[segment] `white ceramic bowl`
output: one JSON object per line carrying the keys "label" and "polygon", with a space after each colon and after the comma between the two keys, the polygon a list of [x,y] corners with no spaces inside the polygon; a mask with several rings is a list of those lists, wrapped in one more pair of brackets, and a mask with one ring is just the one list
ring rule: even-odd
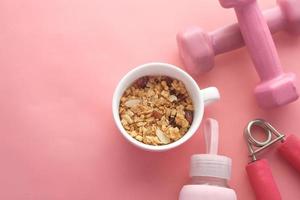
{"label": "white ceramic bowl", "polygon": [[[163,151],[172,149],[184,143],[194,135],[201,123],[204,111],[204,108],[206,105],[219,99],[220,97],[218,90],[214,87],[210,87],[205,89],[200,90],[197,84],[192,77],[180,68],[170,64],[164,63],[148,63],[137,67],[132,70],[125,75],[121,80],[117,86],[114,93],[112,103],[112,108],[114,120],[118,128],[127,141],[140,148],[145,150],[154,151]],[[154,76],[161,76],[159,75],[168,76],[177,79],[181,81],[185,84],[187,90],[192,99],[194,107],[193,121],[187,133],[183,137],[176,141],[172,143],[164,145],[158,146],[149,145],[138,141],[129,135],[124,128],[121,123],[119,113],[119,107],[120,99],[127,88],[135,81],[139,78],[145,76],[150,76]]]}

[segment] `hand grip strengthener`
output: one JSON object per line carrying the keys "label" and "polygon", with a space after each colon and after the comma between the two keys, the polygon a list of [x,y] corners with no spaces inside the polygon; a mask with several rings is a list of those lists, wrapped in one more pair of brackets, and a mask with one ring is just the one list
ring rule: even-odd
{"label": "hand grip strengthener", "polygon": [[[244,131],[245,138],[247,142],[249,150],[249,156],[253,160],[246,166],[246,170],[249,178],[250,183],[255,193],[257,200],[281,200],[281,196],[272,174],[270,166],[266,159],[257,159],[257,155],[265,149],[273,145],[278,142],[282,142],[278,147],[278,153],[292,166],[300,173],[300,140],[297,136],[293,135],[286,136],[278,131],[269,123],[264,120],[260,119],[256,119],[249,122]],[[251,129],[256,126],[263,129],[267,137],[266,141],[259,141],[254,138],[252,134]]]}

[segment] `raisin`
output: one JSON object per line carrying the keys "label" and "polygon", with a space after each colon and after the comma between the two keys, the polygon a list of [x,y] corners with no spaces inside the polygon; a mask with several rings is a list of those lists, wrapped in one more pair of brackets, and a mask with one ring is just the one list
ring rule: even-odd
{"label": "raisin", "polygon": [[171,89],[170,91],[170,95],[175,95],[178,96],[176,95],[177,93],[175,89]]}
{"label": "raisin", "polygon": [[173,81],[173,79],[171,77],[165,76],[161,78],[163,79],[162,80],[166,81],[167,84],[170,88]]}
{"label": "raisin", "polygon": [[142,77],[138,79],[135,81],[135,86],[136,84],[137,88],[145,88],[149,80],[149,77],[147,76],[143,76],[145,77]]}
{"label": "raisin", "polygon": [[155,110],[152,112],[152,116],[156,119],[160,119],[162,116],[163,115],[159,112]]}
{"label": "raisin", "polygon": [[188,110],[185,110],[185,117],[186,119],[189,123],[191,126],[193,119],[193,112]]}
{"label": "raisin", "polygon": [[169,117],[169,123],[172,127],[176,127],[175,117]]}
{"label": "raisin", "polygon": [[185,95],[180,93],[180,94],[177,95],[177,101],[179,101],[179,102],[184,100],[188,97]]}

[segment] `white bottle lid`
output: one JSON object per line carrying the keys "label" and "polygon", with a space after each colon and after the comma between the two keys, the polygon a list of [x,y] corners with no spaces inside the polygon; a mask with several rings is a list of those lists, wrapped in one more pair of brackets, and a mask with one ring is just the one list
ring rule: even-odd
{"label": "white bottle lid", "polygon": [[229,180],[231,176],[231,168],[232,162],[230,158],[222,155],[217,155],[218,151],[218,139],[219,133],[218,122],[213,119],[207,119],[204,125],[204,133],[206,145],[206,150],[207,154],[196,154],[191,157],[191,161],[190,174],[191,177],[196,176],[212,177],[225,179]]}

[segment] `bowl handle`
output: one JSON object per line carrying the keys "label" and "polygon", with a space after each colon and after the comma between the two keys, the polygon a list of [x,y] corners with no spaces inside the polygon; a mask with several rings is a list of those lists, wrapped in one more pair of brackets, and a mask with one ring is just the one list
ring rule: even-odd
{"label": "bowl handle", "polygon": [[204,101],[204,105],[206,106],[220,99],[220,94],[217,88],[215,87],[209,87],[201,90],[201,94],[203,97]]}

